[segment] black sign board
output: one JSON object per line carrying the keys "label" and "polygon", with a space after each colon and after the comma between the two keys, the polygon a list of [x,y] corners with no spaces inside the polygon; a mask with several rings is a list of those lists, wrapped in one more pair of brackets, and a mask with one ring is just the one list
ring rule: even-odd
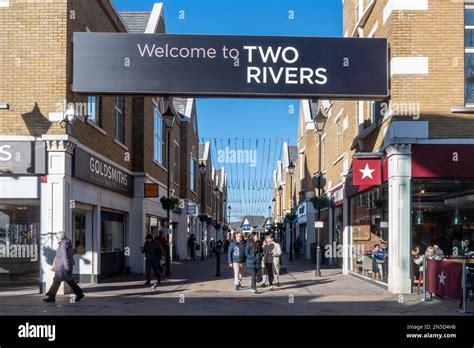
{"label": "black sign board", "polygon": [[380,99],[388,96],[388,44],[386,39],[335,38],[249,36],[101,33],[74,33],[73,92],[93,94],[125,94],[201,97],[238,97],[313,98]]}
{"label": "black sign board", "polygon": [[76,147],[75,151],[74,170],[74,177],[108,189],[113,191],[131,196],[133,195],[133,176],[125,172],[121,169],[81,149]]}

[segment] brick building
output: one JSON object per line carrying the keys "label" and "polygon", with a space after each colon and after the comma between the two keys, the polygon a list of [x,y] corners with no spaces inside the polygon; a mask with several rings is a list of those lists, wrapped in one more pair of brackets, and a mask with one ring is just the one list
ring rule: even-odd
{"label": "brick building", "polygon": [[[52,280],[50,268],[56,246],[53,236],[56,232],[65,231],[75,246],[74,275],[83,283],[95,283],[116,274],[143,272],[144,264],[140,248],[147,233],[168,232],[172,259],[186,258],[188,254],[187,239],[189,234],[197,232],[197,217],[200,211],[198,184],[198,154],[199,150],[196,103],[195,99],[116,96],[84,96],[71,92],[73,32],[102,32],[165,33],[163,4],[155,4],[150,12],[136,12],[118,13],[110,0],[27,1],[11,0],[0,8],[0,105],[0,234],[1,242],[7,245],[38,246],[39,259],[2,259],[1,285],[40,285],[43,292]],[[180,199],[180,204],[170,212],[171,226],[168,230],[167,213],[160,200],[167,195],[168,167],[170,182],[170,195]],[[170,131],[169,164],[168,162],[167,129],[162,115],[170,108],[175,112],[175,120]],[[221,201],[226,199],[225,172],[217,176]],[[145,183],[158,185],[158,197],[145,198]],[[207,209],[210,216],[216,213],[211,206]],[[66,114],[75,121],[66,122]],[[223,222],[222,215],[215,217]]]}

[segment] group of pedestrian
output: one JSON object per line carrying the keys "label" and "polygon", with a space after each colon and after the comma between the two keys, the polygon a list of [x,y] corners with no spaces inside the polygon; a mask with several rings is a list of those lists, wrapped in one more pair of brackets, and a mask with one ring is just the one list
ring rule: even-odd
{"label": "group of pedestrian", "polygon": [[229,245],[227,253],[229,267],[233,268],[235,290],[242,290],[242,280],[247,270],[250,272],[251,280],[250,292],[257,293],[257,282],[261,280],[263,286],[269,289],[273,289],[274,280],[276,280],[276,285],[279,286],[280,262],[282,251],[279,243],[277,242],[273,233],[266,234],[262,242],[256,232],[251,233],[247,241],[245,240],[241,232],[234,233],[234,239]]}

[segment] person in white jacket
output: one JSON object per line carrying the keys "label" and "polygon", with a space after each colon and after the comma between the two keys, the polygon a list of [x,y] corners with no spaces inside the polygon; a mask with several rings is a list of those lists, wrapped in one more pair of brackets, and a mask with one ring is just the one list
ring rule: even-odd
{"label": "person in white jacket", "polygon": [[282,251],[280,245],[275,241],[275,237],[273,233],[268,233],[265,238],[265,243],[263,249],[263,261],[265,265],[265,271],[267,276],[268,282],[268,288],[273,290],[273,282],[275,278],[277,286],[280,286],[279,282],[280,266],[280,258]]}

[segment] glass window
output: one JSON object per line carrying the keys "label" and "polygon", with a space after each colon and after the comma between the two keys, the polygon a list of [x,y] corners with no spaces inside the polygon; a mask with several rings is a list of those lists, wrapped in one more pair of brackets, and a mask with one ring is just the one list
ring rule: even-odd
{"label": "glass window", "polygon": [[159,108],[155,108],[154,113],[154,160],[160,163],[161,164],[163,164],[163,148],[164,144],[163,139],[163,120],[161,114],[158,109]]}
{"label": "glass window", "polygon": [[466,7],[464,12],[465,24],[464,32],[465,54],[465,58],[464,62],[465,66],[465,104],[474,104],[474,62],[473,58],[474,50],[474,7]]}
{"label": "glass window", "polygon": [[195,154],[191,154],[190,161],[190,190],[194,192],[196,191],[195,183],[196,183],[195,173],[196,169],[196,161],[194,155]]}
{"label": "glass window", "polygon": [[174,171],[175,183],[178,184],[179,184],[179,156],[180,154],[179,147],[176,143],[175,145],[174,156]]}
{"label": "glass window", "polygon": [[99,126],[101,126],[100,108],[101,98],[96,96],[88,96],[88,103],[87,101],[88,109],[88,121],[90,121],[94,123]]}
{"label": "glass window", "polygon": [[124,144],[125,142],[125,131],[124,112],[125,102],[124,97],[117,96],[115,99],[115,139]]}
{"label": "glass window", "polygon": [[388,262],[389,258],[388,229],[385,224],[388,222],[388,195],[387,184],[359,194],[350,200],[350,210],[352,229],[352,271],[358,273],[376,280],[386,282],[388,278]]}

